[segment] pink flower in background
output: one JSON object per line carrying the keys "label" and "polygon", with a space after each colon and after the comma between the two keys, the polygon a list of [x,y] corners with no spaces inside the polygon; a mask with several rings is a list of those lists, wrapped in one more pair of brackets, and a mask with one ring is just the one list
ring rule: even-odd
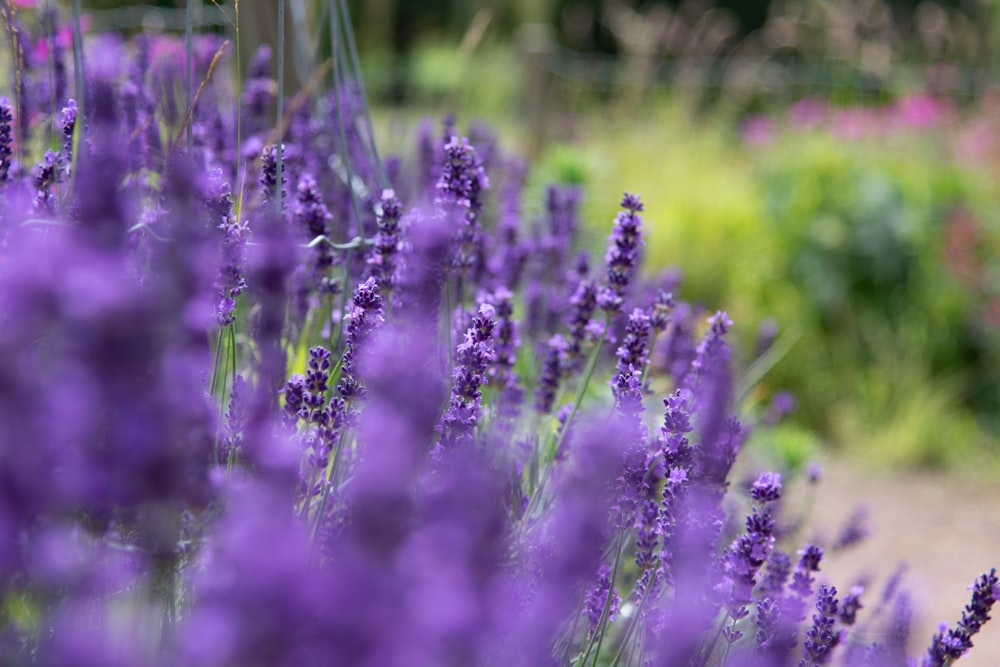
{"label": "pink flower in background", "polygon": [[745,143],[752,146],[761,146],[769,144],[774,140],[775,130],[772,119],[766,115],[760,114],[747,117],[744,121],[741,128],[742,138]]}
{"label": "pink flower in background", "polygon": [[817,97],[806,97],[794,103],[788,110],[788,118],[792,125],[800,129],[812,129],[824,123],[827,119],[829,112],[829,107],[828,103]]}
{"label": "pink flower in background", "polygon": [[849,139],[857,139],[877,133],[880,124],[877,112],[871,109],[860,107],[839,110],[834,116],[831,131],[836,136]]}
{"label": "pink flower in background", "polygon": [[893,125],[900,124],[917,129],[929,128],[947,121],[950,109],[945,103],[925,93],[919,93],[900,98],[888,111]]}

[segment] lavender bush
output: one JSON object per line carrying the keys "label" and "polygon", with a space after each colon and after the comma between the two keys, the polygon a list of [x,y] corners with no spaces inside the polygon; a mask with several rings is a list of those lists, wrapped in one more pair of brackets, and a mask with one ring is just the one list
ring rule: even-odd
{"label": "lavender bush", "polygon": [[[85,59],[85,102],[62,100],[52,107],[41,63],[21,62],[16,103],[0,98],[0,536],[0,653],[10,665],[435,665],[945,665],[967,652],[1000,593],[994,571],[980,578],[958,626],[934,636],[922,658],[907,659],[905,642],[871,642],[899,619],[866,614],[866,594],[818,579],[824,545],[799,543],[779,471],[752,471],[748,482],[730,483],[743,440],[776,416],[738,418],[726,313],[706,317],[640,273],[644,206],[638,195],[625,193],[601,266],[577,245],[577,190],[552,188],[542,220],[525,219],[520,201],[525,166],[476,128],[489,150],[484,156],[452,123],[422,132],[413,169],[384,170],[372,148],[359,81],[343,80],[313,106],[286,109],[290,124],[284,137],[269,129],[270,53],[259,51],[241,98],[216,72],[210,55],[187,61],[170,39],[90,39]],[[167,85],[188,63],[205,85],[188,110]],[[4,17],[17,49],[37,38],[5,2]],[[225,53],[224,46],[205,36],[193,54]]]}

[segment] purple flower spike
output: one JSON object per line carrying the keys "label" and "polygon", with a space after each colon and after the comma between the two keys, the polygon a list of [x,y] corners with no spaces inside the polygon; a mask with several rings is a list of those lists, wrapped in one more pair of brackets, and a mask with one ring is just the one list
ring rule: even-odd
{"label": "purple flower spike", "polygon": [[537,411],[543,414],[551,413],[559,387],[562,373],[563,361],[568,346],[563,336],[556,334],[550,338],[536,389],[534,406]]}
{"label": "purple flower spike", "polygon": [[1000,599],[1000,584],[994,567],[990,572],[981,576],[972,586],[973,593],[971,601],[962,613],[962,618],[955,628],[941,631],[934,636],[927,655],[922,662],[922,667],[944,667],[965,655],[973,646],[971,639],[991,617],[989,614],[995,602]]}
{"label": "purple flower spike", "polygon": [[609,237],[610,244],[605,256],[607,271],[607,286],[602,292],[599,303],[603,309],[615,313],[619,311],[626,291],[630,284],[638,266],[640,249],[643,243],[641,235],[642,218],[639,214],[643,209],[642,204],[637,195],[626,193],[622,201],[622,206],[625,210],[617,215],[612,233]]}
{"label": "purple flower spike", "polygon": [[482,397],[480,388],[487,383],[487,373],[495,358],[494,343],[495,309],[491,304],[480,304],[479,311],[466,331],[464,341],[458,345],[449,407],[442,417],[438,427],[440,437],[438,448],[451,448],[462,443],[471,442],[478,422]]}
{"label": "purple flower spike", "polygon": [[52,190],[56,177],[58,155],[51,150],[47,150],[43,160],[35,167],[34,180],[36,191],[34,202],[34,207],[37,212],[50,214],[54,213],[55,199]]}
{"label": "purple flower spike", "polygon": [[8,98],[4,97],[0,99],[0,184],[6,183],[9,179],[9,173],[12,165],[11,160],[13,151],[12,146],[13,141],[12,134],[12,126],[13,118],[11,104]]}
{"label": "purple flower spike", "polygon": [[807,632],[803,642],[804,654],[799,667],[812,667],[828,664],[830,660],[832,649],[840,643],[841,637],[840,633],[835,630],[838,607],[837,592],[836,588],[820,585],[816,605],[817,613],[812,616],[813,624]]}
{"label": "purple flower spike", "polygon": [[849,592],[842,601],[839,613],[840,621],[846,626],[850,626],[854,624],[857,618],[857,613],[863,606],[860,601],[860,597],[864,591],[864,587],[860,585],[856,585],[851,587]]}
{"label": "purple flower spike", "polygon": [[445,146],[443,167],[437,186],[439,204],[455,206],[462,214],[461,225],[456,236],[455,266],[464,269],[473,265],[481,241],[478,216],[483,207],[482,192],[489,188],[489,181],[482,163],[475,150],[465,138],[452,138]]}
{"label": "purple flower spike", "polygon": [[780,473],[768,472],[762,474],[754,484],[751,490],[751,497],[756,501],[760,503],[766,503],[778,500],[781,496],[781,478]]}
{"label": "purple flower spike", "polygon": [[336,390],[345,401],[350,401],[362,395],[365,391],[356,378],[358,357],[363,347],[383,320],[383,302],[378,285],[374,278],[371,277],[357,286],[353,296],[351,309],[347,316],[348,320],[346,325],[345,348],[342,359],[341,377]]}
{"label": "purple flower spike", "polygon": [[371,274],[378,282],[384,294],[390,292],[397,281],[396,270],[396,257],[400,249],[400,228],[401,206],[400,202],[393,189],[387,189],[382,192],[380,202],[380,212],[377,217],[378,231],[375,238],[375,244],[371,255],[368,260]]}
{"label": "purple flower spike", "polygon": [[62,109],[60,119],[60,126],[63,136],[63,142],[61,151],[59,155],[61,177],[68,178],[71,167],[73,150],[73,137],[77,120],[78,108],[75,100],[69,99],[66,107]]}
{"label": "purple flower spike", "polygon": [[[260,184],[262,188],[262,200],[266,204],[274,200],[277,195],[278,190],[277,173],[277,166],[278,154],[277,145],[269,145],[264,147],[261,156],[261,167]],[[286,175],[283,170],[282,177],[282,181],[280,185],[283,202],[286,186]],[[283,151],[286,155],[288,151]]]}

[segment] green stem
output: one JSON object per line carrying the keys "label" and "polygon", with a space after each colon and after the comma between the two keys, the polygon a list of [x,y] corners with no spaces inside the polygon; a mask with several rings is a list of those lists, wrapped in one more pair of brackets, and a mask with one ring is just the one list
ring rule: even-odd
{"label": "green stem", "polygon": [[276,156],[277,164],[275,200],[278,212],[282,211],[283,183],[283,130],[284,80],[285,0],[278,0],[277,35],[277,88],[276,121],[277,141]]}
{"label": "green stem", "polygon": [[85,109],[85,94],[83,76],[83,54],[82,31],[82,14],[80,4],[80,0],[73,0],[73,14],[74,20],[73,33],[74,67],[76,99],[78,107],[78,125],[81,124]]}
{"label": "green stem", "polygon": [[[193,109],[194,90],[193,55],[193,8],[194,0],[186,0],[185,7],[185,28],[186,50],[186,100],[188,109]],[[186,130],[187,151],[190,156],[193,152],[193,123],[188,122]]]}
{"label": "green stem", "polygon": [[583,380],[580,385],[574,400],[572,409],[557,437],[554,446],[548,454],[547,461],[551,462],[560,448],[573,420],[578,412],[596,367],[603,344],[606,339],[608,327],[610,326],[610,314],[605,314],[604,324],[600,337],[590,355]]}
{"label": "green stem", "polygon": [[624,545],[624,531],[618,533],[618,535],[609,588],[602,611],[598,626],[590,640],[584,656],[578,664],[585,666],[592,652],[594,656],[592,665],[596,666],[600,653],[609,620],[612,597],[615,591],[615,583]]}

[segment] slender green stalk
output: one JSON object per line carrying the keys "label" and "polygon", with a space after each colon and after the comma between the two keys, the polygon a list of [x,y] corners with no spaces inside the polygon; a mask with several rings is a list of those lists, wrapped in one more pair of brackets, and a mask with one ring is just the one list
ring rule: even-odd
{"label": "slender green stalk", "polygon": [[277,101],[276,105],[277,145],[277,166],[275,199],[278,211],[282,211],[283,155],[283,117],[284,95],[284,53],[285,31],[285,0],[278,0],[277,71]]}
{"label": "slender green stalk", "polygon": [[[84,78],[82,23],[82,16],[80,0],[73,0],[73,16],[74,20],[73,31],[73,35],[75,90],[76,98],[78,109],[78,118],[82,118],[84,114],[86,106]],[[82,124],[78,120],[78,125]]]}
{"label": "slender green stalk", "polygon": [[[54,117],[56,110],[54,62],[55,44],[56,38],[55,31],[54,18],[50,6],[50,0],[45,0],[44,12],[46,17],[47,47],[47,61],[49,82],[50,102],[50,112]],[[48,140],[51,149],[56,149],[55,140],[54,124],[47,124],[49,137]]]}
{"label": "slender green stalk", "polygon": [[551,462],[561,447],[566,434],[569,430],[571,423],[578,412],[596,367],[602,348],[607,336],[607,332],[610,325],[610,315],[606,314],[600,337],[590,355],[583,380],[579,386],[573,404],[572,409],[557,437],[553,446],[546,456],[546,461]]}
{"label": "slender green stalk", "polygon": [[339,139],[338,153],[346,173],[346,185],[350,194],[350,200],[357,227],[357,236],[363,237],[364,233],[360,211],[355,190],[354,177],[348,148],[346,130],[344,126],[344,116],[341,106],[345,85],[344,62],[346,58],[343,45],[342,32],[350,33],[350,25],[342,26],[338,17],[338,13],[335,8],[330,14],[331,47],[333,62],[332,72],[335,101],[334,117]]}
{"label": "slender green stalk", "polygon": [[609,622],[611,603],[615,590],[615,584],[624,546],[624,532],[619,530],[615,551],[615,556],[610,577],[609,589],[602,609],[602,613],[597,627],[589,642],[586,650],[578,665],[586,665],[592,653],[594,657],[592,664],[596,667],[607,628]]}
{"label": "slender green stalk", "polygon": [[[367,101],[367,96],[354,37],[347,2],[343,0],[338,0],[338,2],[346,35],[347,49],[350,60],[350,66],[362,100]],[[385,189],[391,186],[381,160],[374,140],[375,136],[367,103],[362,105],[368,143],[368,147],[374,159],[374,163],[380,186]]]}
{"label": "slender green stalk", "polygon": [[[186,44],[186,100],[188,109],[193,109],[194,97],[194,78],[193,55],[193,7],[195,0],[186,0],[185,4],[186,22],[185,30]],[[186,134],[187,146],[187,151],[189,155],[193,153],[193,135],[192,124],[188,123]]]}

